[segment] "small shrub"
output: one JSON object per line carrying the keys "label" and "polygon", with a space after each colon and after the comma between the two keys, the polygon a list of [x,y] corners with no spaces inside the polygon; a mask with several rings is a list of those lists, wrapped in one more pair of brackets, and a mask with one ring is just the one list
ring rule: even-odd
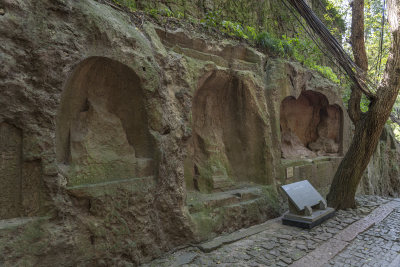
{"label": "small shrub", "polygon": [[255,28],[250,26],[246,26],[245,30],[246,34],[251,40],[255,40],[257,36],[257,32]]}
{"label": "small shrub", "polygon": [[159,10],[155,9],[148,9],[144,11],[150,16],[156,19],[158,19],[158,15],[160,15],[160,14]]}
{"label": "small shrub", "polygon": [[221,25],[222,25],[221,31],[226,33],[232,36],[235,36],[246,39],[250,38],[246,35],[242,26],[240,23],[236,23],[229,21],[224,20]]}
{"label": "small shrub", "polygon": [[119,5],[127,7],[132,12],[136,11],[136,5],[135,0],[113,0],[113,2]]}
{"label": "small shrub", "polygon": [[337,76],[330,67],[318,65],[314,65],[309,68],[311,68],[318,71],[320,73],[325,77],[338,84],[340,83],[340,81]]}
{"label": "small shrub", "polygon": [[174,13],[174,17],[178,19],[183,19],[185,16],[183,12],[177,11],[179,12]]}
{"label": "small shrub", "polygon": [[207,12],[205,18],[200,20],[201,23],[206,26],[210,27],[214,27],[219,28],[220,25],[222,21],[222,17],[220,11],[210,11],[212,12]]}
{"label": "small shrub", "polygon": [[262,47],[267,49],[271,52],[275,54],[281,54],[281,47],[280,40],[272,36],[270,33],[266,32],[262,32],[256,36],[256,44]]}
{"label": "small shrub", "polygon": [[163,9],[161,12],[160,12],[162,16],[169,17],[174,17],[174,13],[168,8]]}

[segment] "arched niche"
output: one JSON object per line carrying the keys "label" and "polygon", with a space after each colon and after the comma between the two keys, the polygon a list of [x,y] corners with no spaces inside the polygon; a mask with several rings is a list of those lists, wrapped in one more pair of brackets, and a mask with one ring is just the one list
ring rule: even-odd
{"label": "arched niche", "polygon": [[301,93],[298,100],[291,96],[287,97],[282,101],[280,111],[281,145],[283,158],[310,158],[320,156],[340,155],[342,148],[342,132],[343,116],[342,109],[337,105],[329,105],[328,99],[322,93],[309,90]]}
{"label": "arched niche", "polygon": [[154,142],[148,128],[148,123],[143,94],[139,78],[131,68],[117,61],[102,57],[92,57],[83,61],[76,67],[67,83],[62,95],[61,101],[56,120],[56,137],[57,159],[67,175],[69,185],[88,184],[116,180],[152,176],[154,172]]}
{"label": "arched niche", "polygon": [[247,85],[236,76],[222,71],[216,71],[210,75],[195,93],[192,105],[192,137],[189,143],[188,152],[188,158],[185,164],[185,173],[186,183],[189,189],[195,189],[206,192],[225,189],[239,182],[250,182],[263,183],[266,174],[265,155],[264,124],[258,113],[256,102]]}

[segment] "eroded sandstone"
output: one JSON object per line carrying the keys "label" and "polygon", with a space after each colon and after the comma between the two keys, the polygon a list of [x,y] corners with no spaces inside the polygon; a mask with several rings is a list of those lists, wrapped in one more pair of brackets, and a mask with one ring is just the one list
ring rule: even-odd
{"label": "eroded sandstone", "polygon": [[[214,40],[204,33],[160,26],[112,7],[103,1],[38,1],[4,0],[0,7],[5,10],[0,19],[0,40],[2,47],[0,73],[0,178],[2,182],[0,218],[16,218],[16,223],[0,231],[0,265],[20,265],[26,263],[37,266],[64,265],[113,265],[145,262],[177,246],[210,238],[215,235],[255,224],[277,216],[283,208],[276,185],[306,178],[321,191],[326,191],[334,172],[349,144],[351,129],[337,86],[297,63],[270,57],[243,43],[230,39]],[[292,127],[302,120],[313,127]],[[282,150],[292,155],[292,159],[282,159]],[[283,103],[301,100],[288,108]],[[32,216],[28,219],[18,220],[19,216]],[[299,105],[301,112],[290,110]],[[288,168],[292,168],[292,176],[288,177]]]}
{"label": "eroded sandstone", "polygon": [[130,68],[116,61],[99,57],[92,57],[79,64],[74,71],[63,92],[60,107],[58,111],[56,132],[57,140],[57,158],[60,164],[64,165],[65,174],[68,178],[68,185],[88,184],[123,179],[152,176],[154,172],[154,142],[148,130],[148,123],[143,94],[139,78]]}
{"label": "eroded sandstone", "polygon": [[343,116],[340,106],[336,105],[329,105],[327,98],[322,94],[317,92],[311,91],[303,91],[297,100],[292,97],[286,97],[282,102],[280,112],[280,120],[282,144],[282,158],[300,158],[333,155],[338,155],[341,140],[340,140]]}

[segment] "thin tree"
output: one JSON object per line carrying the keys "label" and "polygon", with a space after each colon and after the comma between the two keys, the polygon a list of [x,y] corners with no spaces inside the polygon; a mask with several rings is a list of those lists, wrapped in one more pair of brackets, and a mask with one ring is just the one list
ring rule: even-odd
{"label": "thin tree", "polygon": [[[351,44],[355,63],[360,69],[366,73],[368,70],[368,60],[365,46],[364,27],[364,0],[354,0],[352,4],[352,12],[351,35]],[[360,105],[362,96],[362,92],[358,90],[356,85],[352,85],[350,98],[348,105],[348,113],[350,118],[356,127],[362,116]]]}
{"label": "thin tree", "polygon": [[[328,50],[335,58],[353,82],[352,91],[348,112],[355,125],[355,133],[349,148],[336,172],[327,197],[328,205],[337,209],[351,208],[355,207],[355,194],[360,181],[365,170],[376,147],[383,128],[391,112],[400,88],[400,34],[399,30],[400,6],[400,0],[388,0],[388,21],[393,40],[383,77],[376,90],[372,90],[365,73],[368,63],[364,54],[365,50],[364,44],[363,5],[363,0],[355,0],[353,6],[352,35],[352,43],[356,64],[351,60],[340,45],[316,16],[303,0],[287,0],[299,13],[305,20],[310,27],[320,38]],[[370,101],[369,110],[363,114],[360,109],[361,94],[365,94]]]}

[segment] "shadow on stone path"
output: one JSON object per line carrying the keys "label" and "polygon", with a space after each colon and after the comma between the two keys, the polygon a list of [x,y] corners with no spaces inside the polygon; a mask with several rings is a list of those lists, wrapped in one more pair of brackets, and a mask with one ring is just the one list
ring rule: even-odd
{"label": "shadow on stone path", "polygon": [[[396,263],[396,259],[400,263],[399,253],[400,249],[400,202],[376,196],[357,196],[358,208],[344,211],[338,211],[333,218],[310,230],[296,228],[282,225],[279,219],[272,220],[260,225],[256,226],[222,237],[217,238],[213,241],[206,243],[206,246],[190,247],[180,250],[142,266],[290,266],[389,266]],[[200,250],[205,247],[208,252]],[[235,241],[234,237],[242,239]]]}

